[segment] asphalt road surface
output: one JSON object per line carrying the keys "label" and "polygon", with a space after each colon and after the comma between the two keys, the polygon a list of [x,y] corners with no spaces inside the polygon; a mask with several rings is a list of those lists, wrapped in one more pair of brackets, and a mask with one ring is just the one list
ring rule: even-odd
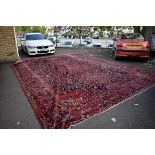
{"label": "asphalt road surface", "polygon": [[[22,51],[20,47],[19,48],[19,52],[20,58],[24,60],[25,59],[32,59],[38,57],[44,57],[57,55],[62,54],[68,54],[70,53],[81,54],[93,56],[112,61],[116,61],[113,57],[113,53],[111,48],[61,48],[56,48],[55,54],[49,55],[42,55],[32,56],[28,56]],[[154,68],[155,64],[154,56],[148,60],[143,59],[139,59],[135,58],[135,59],[128,58],[124,58],[116,62],[123,64],[126,64],[131,66],[147,68],[147,69]]]}

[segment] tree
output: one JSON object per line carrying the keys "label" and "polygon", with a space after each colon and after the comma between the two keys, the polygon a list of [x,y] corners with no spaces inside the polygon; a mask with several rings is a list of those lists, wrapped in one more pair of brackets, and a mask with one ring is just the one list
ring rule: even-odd
{"label": "tree", "polygon": [[80,39],[80,36],[85,36],[90,34],[91,32],[91,27],[93,26],[69,26],[67,27],[66,28],[67,32],[65,32],[69,35],[73,35],[71,34],[78,35]]}
{"label": "tree", "polygon": [[16,26],[15,29],[17,34],[23,34],[33,32],[31,33],[36,32],[37,32],[45,34],[47,29],[47,27],[43,26]]}
{"label": "tree", "polygon": [[136,33],[140,33],[140,26],[133,26],[135,34]]}
{"label": "tree", "polygon": [[97,26],[98,29],[100,29],[100,31],[113,31],[113,26]]}
{"label": "tree", "polygon": [[15,29],[17,34],[24,34],[30,32],[31,28],[30,26],[16,26]]}
{"label": "tree", "polygon": [[46,33],[47,27],[43,26],[32,26],[31,28],[31,32],[38,32],[44,34]]}

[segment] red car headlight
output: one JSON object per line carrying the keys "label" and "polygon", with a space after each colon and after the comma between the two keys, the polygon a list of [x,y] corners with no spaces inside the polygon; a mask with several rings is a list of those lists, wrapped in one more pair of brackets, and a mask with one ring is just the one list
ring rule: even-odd
{"label": "red car headlight", "polygon": [[146,45],[145,43],[143,47],[149,49],[150,47],[150,46],[149,42],[146,42]]}
{"label": "red car headlight", "polygon": [[150,48],[150,44],[148,42],[146,45],[146,48]]}

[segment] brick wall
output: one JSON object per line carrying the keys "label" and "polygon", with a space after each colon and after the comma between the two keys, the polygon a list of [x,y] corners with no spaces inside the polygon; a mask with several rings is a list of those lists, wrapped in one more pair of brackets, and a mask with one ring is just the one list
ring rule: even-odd
{"label": "brick wall", "polygon": [[18,57],[17,54],[16,44],[15,42],[14,31],[13,26],[0,26],[0,62],[16,61]]}

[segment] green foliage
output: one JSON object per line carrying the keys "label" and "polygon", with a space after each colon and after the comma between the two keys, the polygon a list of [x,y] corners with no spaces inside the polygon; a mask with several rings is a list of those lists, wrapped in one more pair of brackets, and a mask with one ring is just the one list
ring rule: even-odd
{"label": "green foliage", "polygon": [[47,33],[46,32],[46,29],[48,29],[44,26],[32,26],[31,28],[31,32],[39,32],[43,34]]}
{"label": "green foliage", "polygon": [[113,27],[111,26],[100,26],[96,27],[101,30],[99,31],[113,31]]}
{"label": "green foliage", "polygon": [[22,34],[29,33],[38,32],[43,34],[47,34],[46,33],[47,28],[44,26],[16,26],[15,29],[16,29],[16,33],[18,34]]}
{"label": "green foliage", "polygon": [[29,26],[16,26],[15,29],[17,34],[24,34],[30,32],[31,27]]}
{"label": "green foliage", "polygon": [[62,35],[65,37],[63,38],[67,38],[67,34]]}
{"label": "green foliage", "polygon": [[103,32],[100,32],[99,35],[100,37],[104,37]]}

